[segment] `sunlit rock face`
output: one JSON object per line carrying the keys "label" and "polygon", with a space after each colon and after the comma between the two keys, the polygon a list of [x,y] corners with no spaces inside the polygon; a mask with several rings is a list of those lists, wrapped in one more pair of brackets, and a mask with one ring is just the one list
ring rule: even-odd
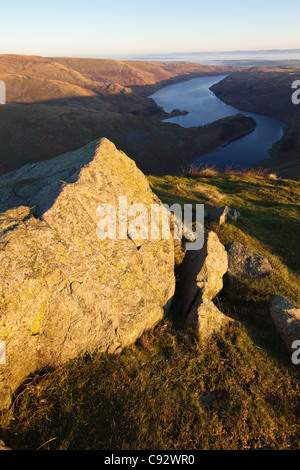
{"label": "sunlit rock face", "polygon": [[87,352],[97,350],[112,353],[135,341],[144,331],[154,326],[163,316],[175,289],[174,264],[174,244],[172,239],[155,239],[133,240],[127,236],[123,239],[99,239],[96,230],[99,220],[97,209],[99,205],[108,204],[118,209],[119,196],[127,197],[128,206],[142,202],[146,207],[161,203],[152,192],[145,177],[133,161],[106,139],[100,139],[82,148],[51,160],[29,165],[0,178],[0,198],[2,202],[0,218],[0,340],[6,344],[6,364],[0,365],[0,408],[10,405],[12,394],[28,375],[47,366],[56,366]]}

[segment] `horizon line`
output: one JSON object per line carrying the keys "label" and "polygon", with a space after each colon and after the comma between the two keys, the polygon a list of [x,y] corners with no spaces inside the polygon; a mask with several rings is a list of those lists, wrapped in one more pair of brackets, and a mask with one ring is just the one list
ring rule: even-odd
{"label": "horizon line", "polygon": [[80,55],[70,55],[66,54],[60,55],[56,54],[50,55],[44,55],[33,53],[19,53],[9,52],[4,53],[0,52],[0,55],[34,56],[47,58],[48,57],[57,57],[90,58],[104,58],[116,56],[159,56],[184,55],[191,54],[189,55],[206,54],[214,54],[243,53],[264,53],[269,52],[273,53],[280,52],[296,52],[300,53],[300,48],[290,49],[280,49],[267,49],[235,50],[204,51],[196,51],[174,52],[144,52],[134,53],[115,53],[99,55]]}

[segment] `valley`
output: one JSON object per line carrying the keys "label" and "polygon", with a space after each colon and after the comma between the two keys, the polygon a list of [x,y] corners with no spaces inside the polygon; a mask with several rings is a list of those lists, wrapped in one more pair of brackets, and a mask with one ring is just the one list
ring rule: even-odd
{"label": "valley", "polygon": [[299,77],[298,68],[289,65],[265,67],[206,65],[189,62],[152,62],[133,60],[121,61],[109,59],[95,59],[6,55],[1,55],[0,60],[0,80],[5,81],[7,93],[7,104],[0,106],[0,173],[5,173],[26,164],[55,157],[63,153],[77,149],[91,141],[104,136],[114,141],[119,148],[132,156],[141,170],[147,174],[181,174],[191,160],[211,152],[227,143],[225,128],[232,126],[230,140],[254,129],[254,123],[241,117],[232,119],[225,117],[206,126],[184,129],[180,126],[163,122],[167,118],[181,114],[186,110],[176,109],[167,113],[148,96],[165,86],[205,76],[228,75],[225,79],[211,87],[212,91],[224,102],[245,111],[261,114],[283,120],[286,124],[283,138],[274,144],[271,153],[272,158],[264,161],[263,166],[283,177],[298,177],[300,169],[299,159],[300,139],[299,118],[300,108],[291,103],[291,82]]}
{"label": "valley", "polygon": [[[163,111],[154,101],[146,97],[164,85],[202,76],[224,74],[240,68],[217,66],[206,66],[190,63],[166,63],[130,61],[119,61],[100,59],[46,58],[32,56],[2,55],[0,59],[0,79],[6,83],[7,95],[7,104],[0,107],[0,173],[5,173],[26,164],[52,158],[66,152],[77,149],[91,141],[105,136],[114,141],[119,148],[132,156],[142,171],[151,174],[179,174],[190,160],[228,142],[222,128],[228,123],[228,117],[205,128],[185,130],[176,125],[164,124],[161,120],[174,115]],[[229,119],[233,126],[230,137],[252,129],[254,124],[252,120],[236,119]]]}

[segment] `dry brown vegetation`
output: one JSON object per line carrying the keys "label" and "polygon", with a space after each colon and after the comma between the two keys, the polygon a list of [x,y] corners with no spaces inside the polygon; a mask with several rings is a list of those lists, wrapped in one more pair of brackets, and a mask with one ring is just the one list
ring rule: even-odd
{"label": "dry brown vegetation", "polygon": [[207,178],[213,178],[217,177],[220,173],[243,176],[247,177],[260,178],[267,178],[273,180],[279,179],[275,173],[269,173],[268,169],[260,166],[256,166],[247,168],[236,168],[232,166],[227,166],[224,172],[219,171],[215,164],[211,165],[207,164],[196,164],[190,163],[187,167],[183,172],[184,176],[191,178],[200,178],[198,177]]}
{"label": "dry brown vegetation", "polygon": [[184,172],[184,175],[191,178],[204,177],[214,177],[218,174],[218,170],[215,165],[211,165],[205,164],[206,165],[198,164],[194,164],[190,163]]}

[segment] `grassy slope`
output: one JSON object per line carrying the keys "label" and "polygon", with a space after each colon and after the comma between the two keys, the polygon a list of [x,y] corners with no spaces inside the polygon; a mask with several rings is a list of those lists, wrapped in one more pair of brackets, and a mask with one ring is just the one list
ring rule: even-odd
{"label": "grassy slope", "polygon": [[237,223],[212,227],[225,245],[235,239],[266,255],[275,269],[270,277],[260,280],[240,280],[233,286],[226,286],[217,304],[224,313],[242,322],[205,345],[190,331],[184,330],[178,319],[166,318],[151,332],[145,333],[138,343],[125,349],[119,356],[107,356],[95,353],[76,360],[57,370],[34,379],[19,396],[12,410],[2,417],[3,435],[8,444],[21,448],[37,448],[45,443],[43,448],[64,449],[251,449],[295,449],[300,447],[299,416],[299,368],[291,363],[290,355],[285,351],[270,319],[268,308],[268,298],[275,293],[286,296],[299,306],[300,256],[298,243],[300,187],[300,182],[232,175],[217,175],[213,178],[148,177],[152,188],[165,203],[204,203],[209,206],[230,205],[242,213]]}

